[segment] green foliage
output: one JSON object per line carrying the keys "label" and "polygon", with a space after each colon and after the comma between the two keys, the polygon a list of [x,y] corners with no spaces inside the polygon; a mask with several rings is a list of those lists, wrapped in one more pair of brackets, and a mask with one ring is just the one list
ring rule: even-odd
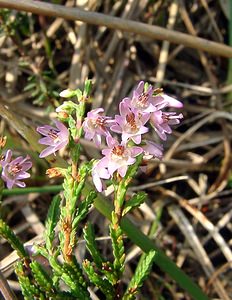
{"label": "green foliage", "polygon": [[83,264],[83,268],[84,270],[87,274],[90,281],[102,291],[106,297],[107,300],[110,299],[108,300],[114,299],[113,287],[108,280],[95,272],[94,268],[88,260],[84,260]]}
{"label": "green foliage", "polygon": [[157,252],[152,250],[145,254],[144,253],[140,261],[130,282],[126,292],[123,298],[124,300],[131,299],[135,299],[135,297],[133,297],[138,291],[138,290],[142,285],[144,281],[147,277],[149,274],[151,269]]}
{"label": "green foliage", "polygon": [[134,195],[130,199],[126,201],[123,207],[123,209],[122,216],[126,215],[128,212],[137,207],[138,207],[145,201],[146,197],[146,193],[144,192],[140,192]]}
{"label": "green foliage", "polygon": [[80,299],[86,300],[90,299],[89,292],[88,292],[85,280],[83,277],[80,267],[77,267],[77,262],[73,268],[73,264],[71,265],[67,263],[64,262],[62,269],[63,272],[61,276],[62,278],[65,282],[71,289],[74,294],[75,295]]}
{"label": "green foliage", "polygon": [[78,208],[75,216],[74,217],[73,224],[73,228],[77,228],[77,227],[82,220],[86,217],[93,202],[97,195],[95,191],[91,191],[87,197],[86,198],[86,199],[81,202]]}
{"label": "green foliage", "polygon": [[75,275],[75,281],[76,279],[79,283],[80,284],[81,284],[86,290],[88,286],[88,282],[84,276],[83,271],[75,256],[73,256],[70,265],[72,268],[73,272]]}
{"label": "green foliage", "polygon": [[27,13],[22,12],[18,12],[14,15],[11,10],[5,9],[1,9],[0,12],[0,34],[5,34],[9,36],[14,36],[17,34],[28,36],[30,35],[30,21]]}
{"label": "green foliage", "polygon": [[46,248],[51,254],[53,251],[53,247],[52,245],[54,240],[55,234],[55,228],[57,224],[60,214],[60,202],[61,200],[60,195],[57,195],[54,197],[49,209],[45,226],[45,232],[44,234],[45,238]]}
{"label": "green foliage", "polygon": [[84,91],[83,95],[84,97],[88,97],[90,95],[92,87],[92,83],[91,80],[86,80],[85,83],[84,87]]}
{"label": "green foliage", "polygon": [[[116,272],[112,263],[106,261],[101,255],[98,249],[96,242],[95,235],[93,230],[93,226],[89,223],[88,223],[83,230],[84,234],[84,238],[86,242],[86,246],[88,250],[92,257],[95,267],[95,268],[99,271],[97,272],[102,274],[107,278],[107,282],[108,282],[113,286],[117,280],[117,272]],[[84,270],[86,271],[88,275],[93,273],[93,267],[91,263],[86,260],[85,261],[82,266],[85,266]],[[91,281],[94,282],[93,279],[90,278]]]}
{"label": "green foliage", "polygon": [[75,265],[74,267],[75,262],[72,261],[72,264],[63,263],[63,265],[59,264],[55,256],[49,256],[49,262],[57,278],[59,278],[70,288],[71,292],[72,295],[81,299],[89,299],[89,295],[86,287],[85,286],[84,281],[85,281],[82,275],[82,271],[78,272],[76,271],[81,269]]}
{"label": "green foliage", "polygon": [[22,291],[23,295],[25,300],[38,299],[46,299],[45,296],[45,294],[41,292],[39,288],[31,281],[29,276],[26,273],[24,269],[24,267],[21,261],[20,261],[16,264],[15,269],[16,274],[18,277],[19,281]]}
{"label": "green foliage", "polygon": [[34,277],[37,284],[40,288],[43,291],[48,295],[52,295],[54,292],[54,288],[53,283],[50,276],[49,275],[42,267],[37,261],[34,261],[30,263],[30,267],[32,271]]}
{"label": "green foliage", "polygon": [[112,240],[112,244],[114,259],[114,268],[118,275],[117,281],[119,277],[120,278],[124,270],[125,266],[124,267],[125,259],[125,255],[124,251],[125,251],[124,247],[123,238],[123,233],[121,227],[116,224],[115,223],[116,216],[114,212],[112,212],[112,223],[110,226],[110,235]]}
{"label": "green foliage", "polygon": [[86,246],[92,257],[94,262],[98,268],[102,268],[103,259],[101,256],[100,252],[99,252],[97,247],[96,240],[92,224],[90,223],[88,223],[83,230],[84,236],[84,238],[86,242]]}
{"label": "green foliage", "polygon": [[124,203],[127,190],[130,183],[132,179],[135,175],[137,171],[142,160],[143,155],[142,154],[138,156],[137,155],[136,161],[134,164],[129,166],[125,177],[120,181],[118,187],[115,187],[116,192],[115,201],[115,206],[120,206],[118,207],[123,208]]}
{"label": "green foliage", "polygon": [[11,246],[12,248],[16,250],[19,257],[23,259],[28,259],[28,254],[25,249],[23,245],[19,240],[17,237],[7,224],[1,219],[0,220],[0,235],[6,239]]}
{"label": "green foliage", "polygon": [[[73,184],[73,195],[70,202],[70,206],[71,214],[73,214],[76,208],[77,200],[79,200],[83,188],[86,180],[86,178],[90,171],[90,164],[88,163],[86,163],[81,166],[80,165],[77,176],[78,183],[76,180]],[[85,201],[89,202],[91,198],[92,197],[94,196],[93,192],[91,190],[91,197],[87,197]],[[65,185],[64,188],[65,190]]]}

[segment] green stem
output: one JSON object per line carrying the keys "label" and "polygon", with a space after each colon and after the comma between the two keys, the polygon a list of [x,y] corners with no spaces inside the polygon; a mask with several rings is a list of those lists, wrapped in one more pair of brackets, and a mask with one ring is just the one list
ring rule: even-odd
{"label": "green stem", "polygon": [[52,186],[34,187],[18,188],[14,188],[10,190],[8,189],[3,189],[2,196],[3,196],[22,195],[32,193],[57,193],[64,189],[63,188],[62,185],[50,185]]}
{"label": "green stem", "polygon": [[[147,252],[152,249],[157,250],[157,255],[155,261],[156,264],[173,279],[196,300],[208,300],[208,298],[203,292],[192,280],[189,276],[185,274],[182,270],[178,268],[172,260],[166,256],[164,252],[157,248],[157,246],[133,224],[126,218],[123,218],[121,225],[123,230],[131,240],[145,252]],[[3,196],[9,195],[34,193],[39,192],[50,192],[54,193],[58,192],[62,190],[62,185],[54,185],[56,186],[32,187],[23,189],[17,188],[11,190],[3,189]],[[100,193],[94,201],[95,208],[102,214],[110,220],[111,218],[111,213],[113,208],[110,202],[104,198]],[[86,197],[92,189],[94,188],[87,182],[83,190],[83,193]]]}
{"label": "green stem", "polygon": [[[171,278],[175,280],[179,285],[191,295],[193,299],[198,300],[207,300],[209,299],[198,286],[198,285],[194,283],[192,279],[180,269],[176,265],[166,254],[157,247],[153,241],[152,241],[145,235],[130,221],[126,217],[121,220],[121,227],[128,237],[138,246],[145,252],[149,252],[150,250],[154,250],[157,252],[155,260],[155,264],[159,266],[165,273],[169,274]],[[94,202],[95,208],[99,210],[101,214],[102,214],[109,219],[111,219],[111,212],[113,208],[109,201],[108,201],[99,193]],[[85,196],[93,189],[90,184],[86,183],[83,193]]]}

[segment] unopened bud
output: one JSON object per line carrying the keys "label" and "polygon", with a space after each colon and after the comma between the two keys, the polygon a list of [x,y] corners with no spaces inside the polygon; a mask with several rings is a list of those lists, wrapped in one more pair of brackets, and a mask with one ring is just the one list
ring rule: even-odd
{"label": "unopened bud", "polygon": [[68,119],[69,115],[67,112],[63,111],[59,112],[58,113],[58,119],[62,121],[66,121],[64,120]]}
{"label": "unopened bud", "polygon": [[3,149],[6,143],[7,139],[7,138],[5,135],[4,137],[0,137],[0,148]]}
{"label": "unopened bud", "polygon": [[61,177],[65,176],[64,175],[61,168],[49,168],[51,169],[47,169],[46,174],[46,176],[47,174],[49,178]]}
{"label": "unopened bud", "polygon": [[70,98],[75,96],[76,95],[76,91],[74,91],[70,89],[65,89],[67,90],[62,90],[64,91],[60,92],[60,95],[59,93],[60,97],[66,98]]}
{"label": "unopened bud", "polygon": [[63,113],[72,114],[73,111],[77,109],[78,109],[78,105],[75,103],[71,101],[64,101],[63,104],[56,108],[56,112],[59,113]]}

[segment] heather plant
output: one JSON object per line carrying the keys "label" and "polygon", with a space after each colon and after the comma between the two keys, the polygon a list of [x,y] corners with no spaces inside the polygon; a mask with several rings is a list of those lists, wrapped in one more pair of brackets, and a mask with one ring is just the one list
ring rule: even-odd
{"label": "heather plant", "polygon": [[[167,109],[174,109],[183,107],[181,102],[164,94],[161,89],[155,89],[150,85],[141,81],[133,92],[131,96],[123,99],[119,105],[119,114],[113,117],[105,116],[103,107],[89,111],[86,115],[86,104],[89,100],[91,88],[91,82],[87,79],[83,92],[79,90],[65,90],[59,95],[67,100],[56,109],[57,117],[51,125],[47,124],[37,127],[37,132],[42,136],[37,142],[46,147],[41,152],[39,156],[42,160],[50,155],[58,155],[58,151],[66,147],[68,155],[66,167],[56,166],[47,170],[47,174],[50,178],[57,177],[63,178],[63,191],[54,197],[49,209],[44,231],[44,243],[25,247],[2,219],[0,221],[0,234],[9,241],[11,245],[17,252],[20,259],[14,267],[25,299],[91,299],[90,290],[94,287],[98,289],[101,299],[135,299],[150,271],[154,262],[161,265],[163,269],[170,273],[182,286],[189,285],[189,291],[197,299],[207,299],[201,291],[172,263],[157,249],[148,245],[138,264],[132,277],[125,283],[124,276],[126,252],[124,241],[125,216],[145,201],[147,195],[143,192],[137,192],[128,198],[127,192],[129,185],[138,172],[144,172],[146,167],[146,161],[152,158],[161,159],[163,154],[163,145],[147,139],[146,134],[153,129],[164,142],[172,131],[172,126],[180,123],[183,116]],[[94,230],[94,224],[87,222],[83,228],[87,216],[93,204],[100,205],[96,201],[100,194],[110,186],[114,189],[112,212],[108,211],[108,215],[110,220],[109,233],[112,249],[112,256],[106,258],[99,250]],[[1,139],[2,158],[0,163],[2,180],[8,189],[16,187],[24,188],[26,179],[30,176],[29,171],[32,166],[29,156],[13,158],[12,149],[4,150],[5,139]],[[95,143],[97,147],[101,147],[102,158],[85,161],[80,160],[81,148],[80,140],[82,137]],[[81,261],[77,259],[76,253],[81,239],[84,239],[89,255]],[[89,180],[94,184],[91,188]]]}

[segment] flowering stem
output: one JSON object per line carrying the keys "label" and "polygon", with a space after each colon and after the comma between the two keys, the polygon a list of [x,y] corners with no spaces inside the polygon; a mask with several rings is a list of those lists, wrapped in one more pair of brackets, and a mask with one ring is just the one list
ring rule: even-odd
{"label": "flowering stem", "polygon": [[71,221],[70,216],[67,216],[63,222],[62,223],[62,227],[64,234],[64,243],[63,252],[64,258],[66,262],[71,263],[72,259],[72,248],[70,244],[70,238],[72,229],[72,225]]}
{"label": "flowering stem", "polygon": [[70,245],[70,238],[72,230],[72,222],[71,203],[72,199],[74,196],[74,178],[68,174],[64,180],[64,185],[63,183],[64,190],[64,194],[66,202],[66,204],[62,211],[63,212],[63,216],[61,220],[61,226],[63,233],[64,240],[63,245],[63,253],[65,261],[71,263],[72,257],[72,248]]}
{"label": "flowering stem", "polygon": [[78,89],[76,95],[79,102],[76,112],[76,121],[75,124],[73,118],[70,115],[69,123],[71,130],[70,153],[72,162],[71,163],[71,174],[67,174],[67,176],[64,181],[64,185],[66,204],[63,213],[64,217],[61,224],[64,236],[63,251],[64,258],[67,263],[71,264],[72,260],[72,253],[74,244],[74,240],[71,239],[73,228],[73,223],[75,212],[76,207],[76,203],[79,198],[81,190],[83,186],[84,181],[79,182],[78,173],[78,166],[80,154],[80,145],[79,140],[82,134],[82,124],[85,111],[85,100],[83,96],[79,94],[79,90]]}
{"label": "flowering stem", "polygon": [[[67,172],[65,177],[63,186],[64,188],[64,196],[66,200],[66,205],[62,208],[61,213],[62,211],[61,225],[63,237],[62,245],[64,258],[65,258],[66,262],[71,263],[72,259],[73,259],[72,255],[72,251],[76,243],[76,232],[77,224],[81,219],[81,211],[84,216],[85,211],[89,211],[88,210],[88,201],[90,201],[93,193],[89,193],[89,194],[83,202],[86,203],[86,210],[84,208],[83,204],[80,203],[80,198],[82,190],[84,187],[87,176],[90,168],[89,164],[84,164],[78,168],[78,172],[74,179],[71,173],[71,170]],[[79,206],[77,210],[78,202],[81,204]],[[82,204],[82,211],[79,210]]]}
{"label": "flowering stem", "polygon": [[77,163],[76,162],[72,162],[72,175],[73,179],[76,179],[77,175],[78,168],[77,167]]}
{"label": "flowering stem", "polygon": [[121,296],[122,287],[121,278],[124,271],[125,265],[125,250],[123,240],[123,232],[120,224],[124,207],[126,194],[129,183],[136,173],[142,159],[142,155],[139,155],[136,160],[135,164],[129,167],[126,175],[123,179],[117,172],[114,182],[115,197],[114,200],[114,210],[112,213],[112,219],[110,227],[110,235],[112,240],[112,244],[114,257],[115,281],[115,289],[116,299]]}
{"label": "flowering stem", "polygon": [[[196,285],[192,279],[179,268],[176,265],[166,254],[155,245],[154,241],[150,239],[127,218],[123,217],[120,224],[122,229],[132,242],[142,249],[146,253],[151,250],[155,250],[157,254],[154,263],[160,267],[165,273],[169,274],[171,278],[175,280],[183,289],[187,291],[192,298],[196,300],[209,300],[205,293]],[[95,208],[102,214],[110,220],[111,220],[112,216],[112,212],[113,206],[99,193],[96,199],[95,197],[94,204]],[[90,184],[86,183],[85,187],[82,192],[84,196],[88,195],[93,188]]]}

